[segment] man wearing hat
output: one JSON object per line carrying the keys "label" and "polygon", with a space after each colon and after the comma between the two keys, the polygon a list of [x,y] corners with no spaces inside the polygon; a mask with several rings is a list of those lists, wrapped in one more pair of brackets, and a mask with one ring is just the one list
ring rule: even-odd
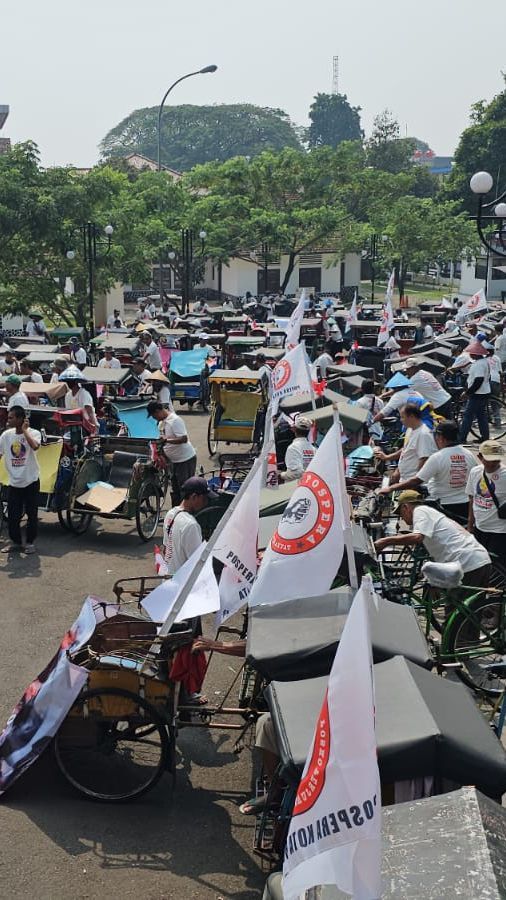
{"label": "man wearing hat", "polygon": [[399,411],[401,407],[405,405],[409,399],[416,399],[423,400],[422,395],[411,386],[411,380],[400,372],[398,372],[391,377],[385,386],[389,391],[387,395],[383,394],[381,399],[389,398],[382,409],[375,414],[373,421],[377,422]]}
{"label": "man wearing hat", "polygon": [[293,429],[295,438],[287,448],[285,456],[285,461],[286,471],[279,474],[283,481],[291,481],[299,479],[312,461],[315,454],[315,449],[308,439],[309,433],[313,424],[312,420],[302,415],[296,415]]}
{"label": "man wearing hat", "polygon": [[[478,456],[481,464],[473,468],[469,475],[466,489],[469,499],[468,529],[488,550],[504,559],[506,548],[506,454],[504,446],[497,441],[488,440],[480,444]],[[502,504],[504,519],[500,514]]]}
{"label": "man wearing hat", "polygon": [[121,368],[120,360],[115,357],[113,347],[111,346],[106,346],[104,349],[104,357],[100,359],[97,366],[98,368],[113,369],[117,369]]}
{"label": "man wearing hat", "polygon": [[198,335],[198,339],[199,343],[198,345],[200,349],[207,348],[207,359],[216,359],[217,355],[215,348],[208,344],[209,336],[206,332],[202,332]]}
{"label": "man wearing hat", "polygon": [[475,418],[477,420],[482,442],[489,439],[489,425],[487,413],[487,402],[491,394],[490,381],[490,371],[487,359],[487,351],[479,340],[473,340],[466,349],[471,358],[472,362],[468,372],[466,389],[468,398],[463,415],[460,434],[460,442],[465,444],[470,429]]}
{"label": "man wearing hat", "polygon": [[29,406],[28,396],[19,389],[22,382],[21,378],[15,374],[10,374],[5,380],[5,388],[8,398],[7,409],[10,410],[15,406],[19,406],[25,409]]}
{"label": "man wearing hat", "polygon": [[448,418],[451,414],[451,396],[441,385],[435,376],[431,373],[422,368],[423,363],[415,358],[408,358],[404,365],[405,372],[411,383],[412,387],[420,393],[432,406],[436,414],[444,418]]}
{"label": "man wearing hat", "polygon": [[77,366],[82,367],[86,366],[87,360],[87,356],[86,351],[82,344],[78,340],[75,336],[71,338],[70,347],[70,353],[71,359]]}
{"label": "man wearing hat", "polygon": [[186,562],[203,541],[201,528],[194,515],[207,506],[210,499],[217,499],[218,495],[210,489],[205,479],[197,476],[187,479],[181,487],[181,502],[168,511],[165,517],[163,527],[163,554],[168,567],[168,574],[173,575]]}
{"label": "man wearing hat", "polygon": [[147,373],[145,381],[146,384],[151,386],[157,400],[166,408],[174,411],[169,387],[170,381],[159,369],[158,371],[151,373]]}
{"label": "man wearing hat", "polygon": [[25,329],[27,337],[46,337],[47,331],[42,315],[36,311],[30,311],[28,314],[29,320],[26,325]]}
{"label": "man wearing hat", "polygon": [[197,458],[195,449],[188,439],[188,434],[184,420],[172,410],[168,410],[157,400],[153,400],[148,403],[147,410],[147,415],[154,418],[158,425],[163,452],[172,465],[172,484],[171,488],[172,500],[175,506],[180,501],[183,483],[195,475]]}
{"label": "man wearing hat", "polygon": [[407,490],[399,495],[395,511],[410,528],[410,532],[382,537],[374,543],[378,553],[391,546],[415,546],[422,543],[433,561],[441,563],[460,563],[464,572],[464,582],[466,586],[479,587],[489,585],[491,570],[491,559],[486,549],[478,542],[476,538],[442,513],[424,504],[424,499],[417,491]]}
{"label": "man wearing hat", "polygon": [[66,409],[83,409],[83,419],[88,433],[93,434],[97,433],[99,426],[93,401],[91,394],[82,386],[81,379],[81,373],[79,369],[76,365],[70,365],[59,377],[59,381],[66,383],[69,389],[65,395],[64,404]]}

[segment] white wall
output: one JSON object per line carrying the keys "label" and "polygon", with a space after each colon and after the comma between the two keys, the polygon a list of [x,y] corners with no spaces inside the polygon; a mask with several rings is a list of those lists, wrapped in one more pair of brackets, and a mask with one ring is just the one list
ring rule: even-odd
{"label": "white wall", "polygon": [[[228,266],[222,265],[222,291],[236,296],[242,296],[249,290],[254,296],[257,292],[257,274],[260,269],[255,263],[240,259],[231,259]],[[321,279],[321,290],[328,293],[337,292],[340,288],[340,262],[333,264],[333,254],[322,254]],[[345,285],[358,285],[360,281],[360,255],[352,253],[345,255]],[[207,262],[204,282],[198,286],[218,290],[218,267],[214,266],[214,278],[212,264]],[[299,267],[297,263],[287,285],[286,293],[295,294],[299,288]],[[280,279],[282,283],[288,264],[288,256],[284,255],[281,259],[280,266]]]}
{"label": "white wall", "polygon": [[[475,278],[475,260],[470,263],[463,260],[462,264],[459,295],[464,297],[471,296],[478,291],[485,287],[485,280]],[[489,260],[488,285],[488,299],[501,299],[501,292],[506,290],[506,278],[498,280],[492,280],[492,271],[491,260]]]}

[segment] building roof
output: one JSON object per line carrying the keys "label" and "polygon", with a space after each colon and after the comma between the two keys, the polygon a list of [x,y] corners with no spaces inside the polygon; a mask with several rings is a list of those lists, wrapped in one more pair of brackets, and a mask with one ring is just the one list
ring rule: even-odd
{"label": "building roof", "polygon": [[[132,152],[124,157],[125,161],[133,168],[140,169],[146,168],[152,171],[158,171],[158,166],[156,161],[142,154],[136,152]],[[180,172],[162,164],[161,169],[169,173],[175,181],[179,180],[182,176]]]}

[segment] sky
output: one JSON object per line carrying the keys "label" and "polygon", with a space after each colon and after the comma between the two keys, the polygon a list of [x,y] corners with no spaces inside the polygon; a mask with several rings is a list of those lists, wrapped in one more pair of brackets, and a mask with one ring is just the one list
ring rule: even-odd
{"label": "sky", "polygon": [[468,120],[471,103],[483,98],[489,100],[502,89],[501,69],[506,69],[504,46],[506,2],[496,2],[490,15],[478,0],[320,0],[257,0],[252,4],[239,0],[140,0],[26,0],[22,3],[4,2],[0,16],[0,104],[9,104],[11,112],[1,134],[16,142],[30,139],[39,145],[43,165],[91,166],[99,160],[98,144],[109,130],[136,108],[158,105],[167,87],[179,76],[212,63],[219,67],[217,73],[194,77],[181,85],[171,95],[173,103],[211,104],[244,102],[284,109],[296,124],[305,125],[314,94],[331,91],[333,55],[339,56],[339,91],[362,110],[362,126],[369,135],[375,115],[388,107],[400,123],[401,132],[427,141],[438,155],[451,155]]}

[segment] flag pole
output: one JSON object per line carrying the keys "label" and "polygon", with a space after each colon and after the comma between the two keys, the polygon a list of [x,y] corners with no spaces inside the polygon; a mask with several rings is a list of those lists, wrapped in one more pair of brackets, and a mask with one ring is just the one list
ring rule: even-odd
{"label": "flag pole", "polygon": [[344,467],[344,458],[341,439],[342,435],[342,431],[338,408],[336,404],[333,404],[333,418],[337,434],[337,454],[338,476],[341,490],[342,510],[344,521],[344,541],[347,555],[349,579],[351,588],[358,590],[358,579],[354,552],[352,527],[350,515],[349,500],[346,488],[345,472]]}
{"label": "flag pole", "polygon": [[178,615],[212,552],[217,540],[238,504],[240,498],[244,493],[260,468],[263,464],[264,452],[258,456],[246,478],[219,522],[202,552],[200,558],[195,565],[166,619],[157,634],[162,637],[168,635]]}

